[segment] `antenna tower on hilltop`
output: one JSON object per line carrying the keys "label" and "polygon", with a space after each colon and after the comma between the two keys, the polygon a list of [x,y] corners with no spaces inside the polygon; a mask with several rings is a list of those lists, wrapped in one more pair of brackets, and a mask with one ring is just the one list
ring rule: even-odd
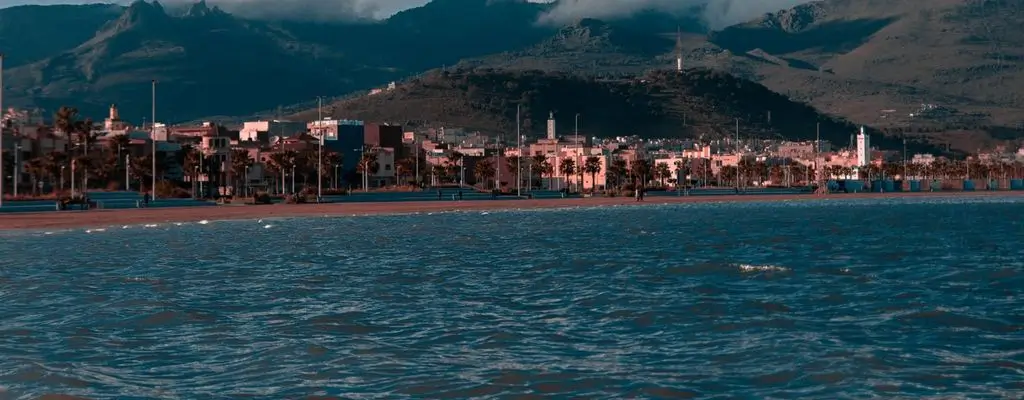
{"label": "antenna tower on hilltop", "polygon": [[676,43],[675,47],[676,59],[676,70],[679,74],[683,72],[683,52],[682,41],[681,30],[678,26],[677,28]]}

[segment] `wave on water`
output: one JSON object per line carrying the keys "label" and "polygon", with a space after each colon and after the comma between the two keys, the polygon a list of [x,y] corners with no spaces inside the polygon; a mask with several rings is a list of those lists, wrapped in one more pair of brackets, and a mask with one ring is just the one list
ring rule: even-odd
{"label": "wave on water", "polygon": [[738,267],[741,271],[746,272],[783,272],[788,271],[790,269],[782,266],[772,265],[759,265],[743,264],[739,264]]}
{"label": "wave on water", "polygon": [[962,204],[887,204],[883,207],[844,207],[841,202],[805,203],[799,207],[730,203],[485,211],[384,215],[355,218],[263,218],[202,225],[163,223],[160,229],[110,229],[103,234],[0,233],[0,366],[1,398],[34,398],[53,393],[90,398],[308,398],[312,396],[355,398],[409,397],[426,398],[724,398],[1017,398],[1021,392],[1024,266],[1019,240],[1024,203],[977,203],[965,222]]}

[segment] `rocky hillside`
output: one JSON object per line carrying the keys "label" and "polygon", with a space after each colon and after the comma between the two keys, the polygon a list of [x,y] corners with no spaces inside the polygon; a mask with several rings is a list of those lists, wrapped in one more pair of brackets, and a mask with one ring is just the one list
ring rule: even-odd
{"label": "rocky hillside", "polygon": [[[816,123],[821,123],[823,138],[845,146],[856,126],[847,122],[822,115],[810,106],[795,102],[756,83],[709,69],[690,69],[681,74],[673,72],[655,72],[632,78],[606,79],[585,78],[566,73],[535,71],[506,71],[486,69],[461,69],[452,71],[433,71],[399,86],[392,91],[338,101],[325,107],[325,114],[338,118],[351,118],[398,123],[408,127],[429,127],[454,126],[495,134],[515,135],[517,104],[521,107],[523,133],[532,136],[543,136],[549,112],[554,112],[563,132],[570,133],[577,113],[581,115],[581,134],[598,137],[636,135],[649,138],[670,137],[733,137],[736,119],[740,120],[740,134],[746,138],[786,138],[796,140],[814,139]],[[299,118],[316,118],[316,109],[295,115]]]}

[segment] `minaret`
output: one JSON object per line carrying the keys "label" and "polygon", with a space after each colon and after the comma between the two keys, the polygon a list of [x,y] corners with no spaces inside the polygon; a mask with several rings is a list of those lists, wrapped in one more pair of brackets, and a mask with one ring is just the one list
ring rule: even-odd
{"label": "minaret", "polygon": [[556,140],[556,123],[552,112],[550,112],[548,121],[547,122],[547,138],[551,140]]}
{"label": "minaret", "polygon": [[676,69],[679,73],[683,72],[683,51],[681,34],[681,30],[677,27],[676,48],[675,47],[676,53]]}
{"label": "minaret", "polygon": [[109,117],[108,117],[110,121],[118,121],[119,119],[118,110],[116,104],[112,104],[109,109]]}

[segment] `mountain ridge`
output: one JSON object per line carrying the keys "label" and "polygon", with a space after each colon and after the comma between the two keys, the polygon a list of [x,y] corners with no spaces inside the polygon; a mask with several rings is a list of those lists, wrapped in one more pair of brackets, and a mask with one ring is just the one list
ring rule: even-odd
{"label": "mountain ridge", "polygon": [[[923,126],[930,130],[962,127],[1015,126],[1024,72],[1024,18],[1019,5],[997,0],[937,0],[925,6],[910,0],[824,0],[765,15],[761,18],[707,33],[698,16],[643,12],[612,20],[581,19],[562,27],[536,23],[554,6],[521,1],[436,0],[423,7],[409,9],[382,21],[304,23],[243,19],[198,2],[172,16],[158,4],[134,2],[116,18],[98,12],[90,26],[103,25],[89,39],[69,50],[53,45],[50,56],[21,65],[6,73],[8,103],[35,103],[51,111],[63,104],[79,105],[85,115],[100,115],[112,101],[123,105],[125,115],[148,115],[149,81],[157,78],[161,119],[189,120],[213,113],[240,115],[306,101],[317,96],[356,93],[394,81],[404,81],[439,66],[560,71],[606,79],[674,68],[676,30],[681,30],[684,66],[716,69],[764,84],[769,89],[859,123],[894,129],[906,125]],[[954,111],[945,117],[908,117],[922,104],[938,104]]]}

